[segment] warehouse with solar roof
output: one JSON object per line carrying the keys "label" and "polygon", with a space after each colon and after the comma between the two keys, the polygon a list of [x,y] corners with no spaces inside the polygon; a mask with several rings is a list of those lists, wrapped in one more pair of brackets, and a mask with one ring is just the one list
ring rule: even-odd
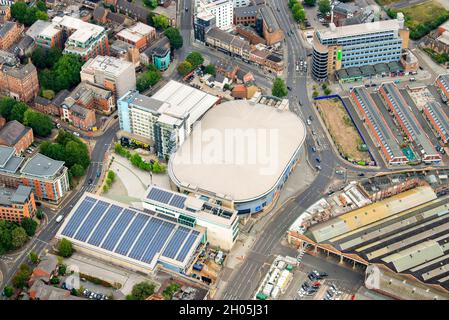
{"label": "warehouse with solar roof", "polygon": [[65,238],[71,241],[76,250],[91,255],[132,270],[150,273],[159,265],[170,270],[183,273],[187,271],[198,254],[201,244],[205,242],[205,234],[204,229],[199,227],[193,228],[178,223],[154,212],[135,209],[118,202],[89,193],[85,193],[67,216],[56,236],[57,239]]}

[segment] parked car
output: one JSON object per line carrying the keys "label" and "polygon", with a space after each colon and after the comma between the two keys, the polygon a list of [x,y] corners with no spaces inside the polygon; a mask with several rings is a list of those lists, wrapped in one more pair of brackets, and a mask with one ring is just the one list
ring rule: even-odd
{"label": "parked car", "polygon": [[73,134],[74,135],[77,137],[80,137],[80,134],[78,132],[74,131]]}
{"label": "parked car", "polygon": [[311,148],[312,152],[316,152],[316,150],[317,152],[316,147],[312,146],[314,147]]}
{"label": "parked car", "polygon": [[315,160],[319,163],[321,162],[321,159],[318,157],[317,156]]}

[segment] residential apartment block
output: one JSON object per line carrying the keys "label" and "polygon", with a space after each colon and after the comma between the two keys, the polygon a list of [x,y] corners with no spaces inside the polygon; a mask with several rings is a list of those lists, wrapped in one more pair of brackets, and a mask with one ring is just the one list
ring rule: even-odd
{"label": "residential apartment block", "polygon": [[403,17],[399,15],[399,19],[391,20],[386,20],[363,24],[337,27],[331,23],[330,28],[316,31],[313,43],[313,52],[312,75],[317,81],[323,81],[340,69],[344,69],[352,67],[359,67],[367,65],[374,65],[380,63],[399,62],[401,58],[402,49],[407,48],[409,32],[404,27]]}
{"label": "residential apartment block", "polygon": [[20,223],[23,219],[28,218],[33,218],[36,211],[36,206],[33,193],[31,187],[21,185],[16,189],[7,188],[3,187],[0,187],[0,220],[5,220]]}
{"label": "residential apartment block", "polygon": [[225,30],[231,28],[233,24],[234,4],[233,0],[196,0],[196,13],[204,12],[215,16],[216,20],[216,26],[221,29]]}
{"label": "residential apartment block", "polygon": [[28,102],[34,99],[37,95],[39,91],[39,85],[37,71],[34,65],[29,63],[25,65],[21,65],[14,67],[9,67],[3,66],[0,70],[0,91],[6,95],[11,97],[17,100]]}
{"label": "residential apartment block", "polygon": [[55,27],[62,30],[63,34],[62,36],[65,41],[65,47],[63,53],[69,53],[80,56],[84,60],[86,61],[99,55],[109,55],[109,45],[106,30],[104,27],[88,23],[82,20],[68,16],[59,17],[57,16],[53,18],[52,22]]}
{"label": "residential apartment block", "polygon": [[0,5],[0,24],[6,23],[6,22],[10,20],[11,16],[11,13],[10,6],[6,5]]}
{"label": "residential apartment block", "polygon": [[119,99],[117,103],[121,130],[149,139],[153,142],[154,150],[159,157],[169,157],[183,142],[190,133],[193,125],[204,113],[217,103],[219,99],[214,96],[172,80],[151,97],[144,96],[135,91],[130,91]]}
{"label": "residential apartment block", "polygon": [[152,41],[156,38],[156,30],[155,28],[140,22],[129,28],[125,28],[116,34],[116,38],[132,45],[137,49],[141,49],[145,47]]}
{"label": "residential apartment block", "polygon": [[92,59],[91,59],[84,64],[81,70],[80,77],[81,75],[81,81],[86,81],[104,88],[113,92],[117,98],[121,97],[131,90],[135,90],[136,86],[136,80],[135,69],[133,63],[108,56],[98,56]]}
{"label": "residential apartment block", "polygon": [[31,187],[36,198],[44,200],[53,203],[58,203],[62,199],[69,189],[68,169],[64,166],[64,162],[51,159],[39,153],[26,160],[24,157],[15,156],[15,149],[11,147],[0,146],[0,184],[4,185],[11,188],[17,188],[20,184]]}
{"label": "residential apartment block", "polygon": [[24,25],[14,22],[9,21],[5,23],[0,27],[0,49],[2,50],[6,50],[10,48],[15,42],[17,42],[22,35],[24,29]]}

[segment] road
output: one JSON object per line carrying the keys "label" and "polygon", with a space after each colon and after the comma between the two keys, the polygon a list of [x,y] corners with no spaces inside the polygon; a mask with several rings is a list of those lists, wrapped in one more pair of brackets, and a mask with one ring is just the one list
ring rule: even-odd
{"label": "road", "polygon": [[[26,247],[8,270],[0,259],[0,270],[3,274],[3,282],[0,286],[0,292],[2,292],[5,286],[11,279],[22,263],[26,263],[29,252],[33,251],[40,254],[46,249],[49,243],[55,236],[60,226],[55,220],[57,216],[62,215],[66,216],[84,193],[85,192],[93,192],[100,179],[97,175],[98,170],[102,168],[106,153],[119,128],[118,121],[115,121],[101,136],[93,138],[95,141],[95,146],[91,154],[91,163],[87,171],[84,185],[78,190],[73,190],[69,197],[65,199],[58,213],[50,217],[47,225],[27,243]],[[93,183],[88,183],[91,178]]]}

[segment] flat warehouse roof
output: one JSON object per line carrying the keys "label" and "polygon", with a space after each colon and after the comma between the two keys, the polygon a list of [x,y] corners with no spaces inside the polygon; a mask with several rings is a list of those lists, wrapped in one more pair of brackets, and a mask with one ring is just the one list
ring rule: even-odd
{"label": "flat warehouse roof", "polygon": [[144,212],[133,209],[114,201],[91,194],[85,193],[72,210],[59,230],[57,236],[59,238],[68,238],[76,245],[105,254],[113,256],[117,258],[152,270],[158,261],[168,263],[180,268],[185,268],[190,260],[202,238],[202,232],[159,217],[148,211]]}
{"label": "flat warehouse roof", "polygon": [[251,104],[244,100],[237,100],[223,103],[214,107],[207,112],[201,121],[200,125],[194,127],[191,134],[170,160],[169,167],[169,173],[172,180],[178,185],[196,187],[221,196],[229,197],[237,201],[247,201],[261,197],[271,191],[282,177],[285,170],[304,143],[306,132],[303,122],[293,113],[260,104]]}

